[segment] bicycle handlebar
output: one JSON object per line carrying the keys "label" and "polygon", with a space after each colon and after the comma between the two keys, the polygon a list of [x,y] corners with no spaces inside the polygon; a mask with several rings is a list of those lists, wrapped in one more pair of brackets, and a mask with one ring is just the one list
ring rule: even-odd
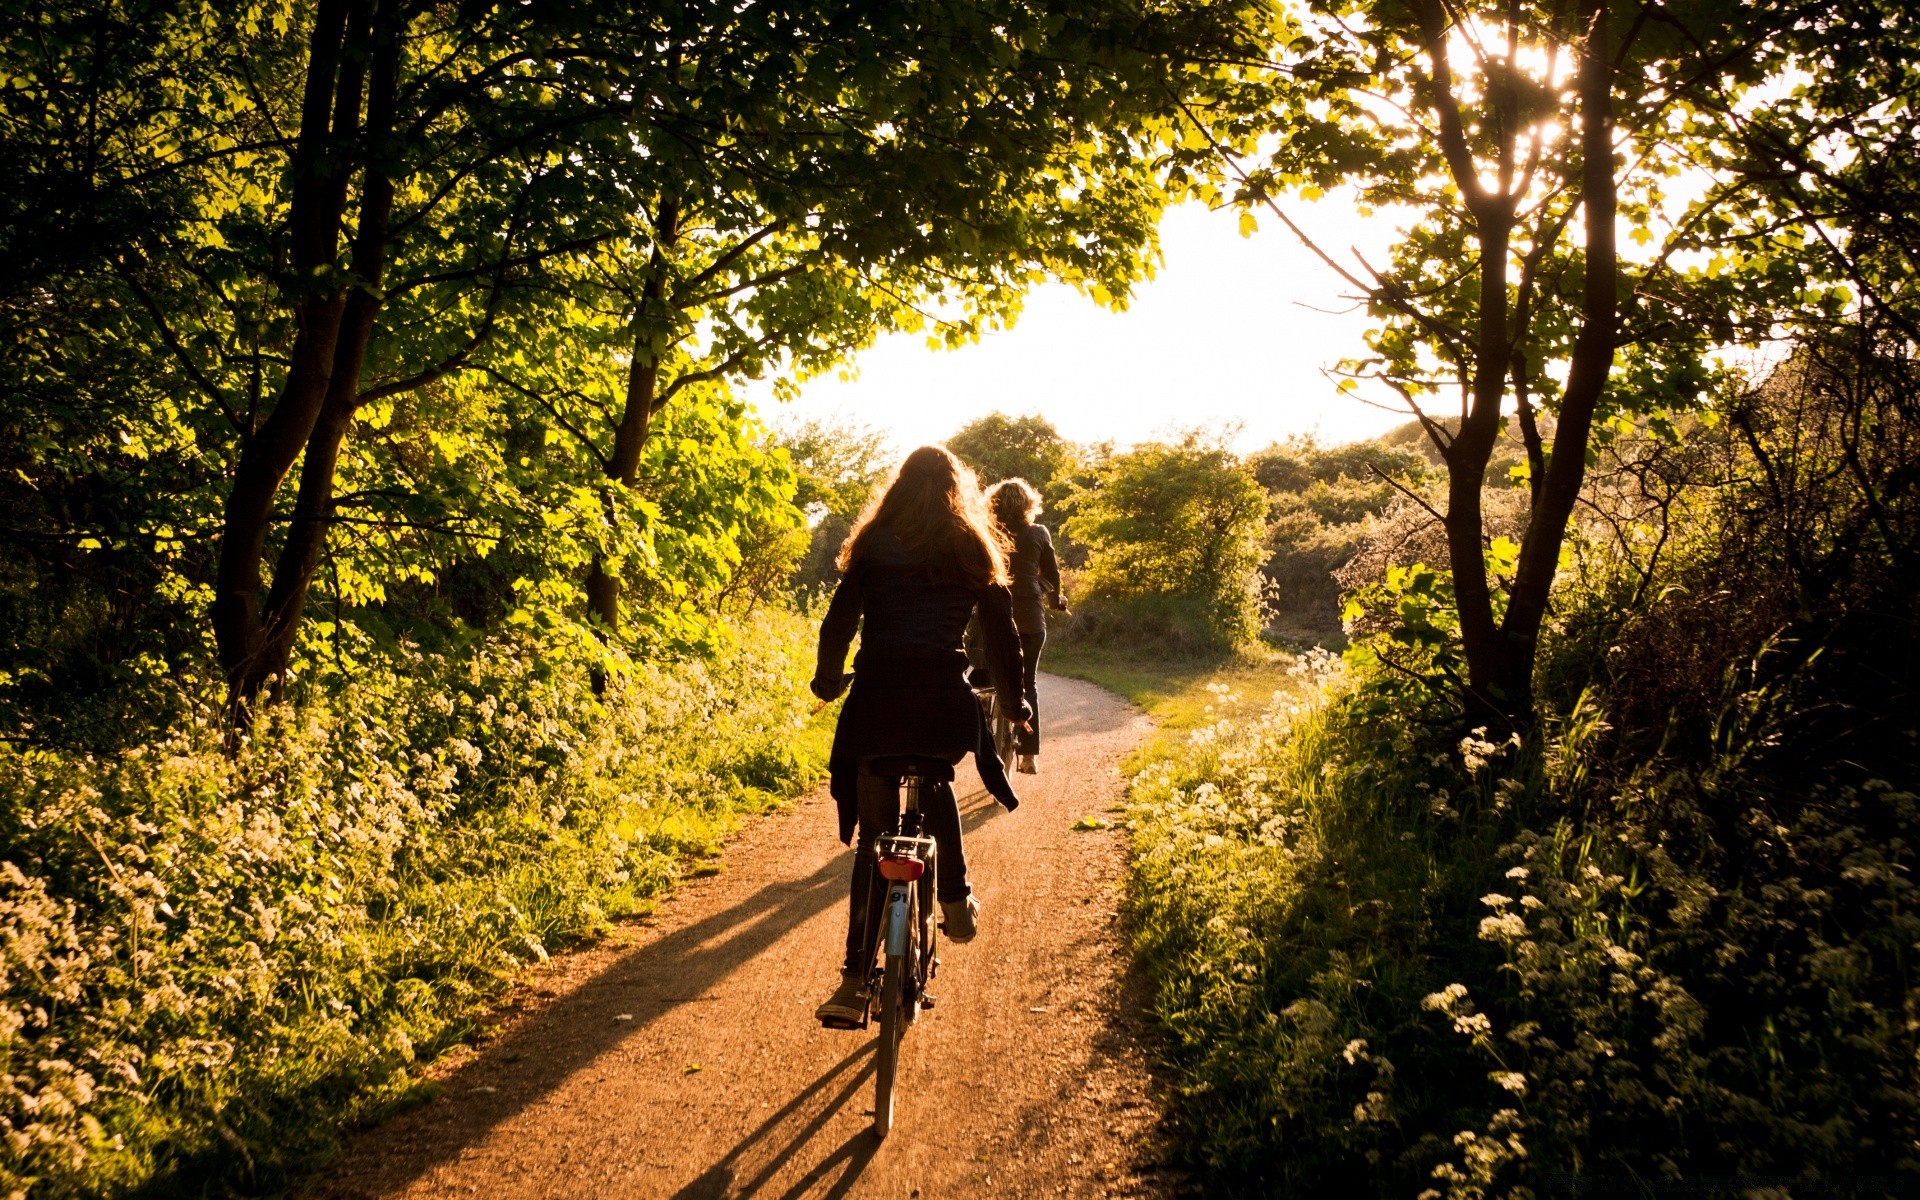
{"label": "bicycle handlebar", "polygon": [[[817,715],[840,697],[836,696],[832,699],[819,700],[810,712],[810,716]],[[841,694],[844,695],[846,688],[850,686],[854,678],[854,672],[843,673],[842,680]],[[1031,722],[1020,722],[1015,727],[1031,734],[1032,728]],[[990,691],[994,689],[988,688],[975,688],[975,692]]]}

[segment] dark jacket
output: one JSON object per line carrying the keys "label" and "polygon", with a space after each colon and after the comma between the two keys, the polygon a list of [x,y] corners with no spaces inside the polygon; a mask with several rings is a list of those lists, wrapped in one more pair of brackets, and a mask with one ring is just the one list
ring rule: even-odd
{"label": "dark jacket", "polygon": [[857,767],[861,758],[892,753],[955,757],[971,752],[988,791],[1009,810],[1019,802],[994,751],[983,713],[966,679],[967,657],[961,643],[970,615],[979,608],[988,655],[1003,678],[1020,678],[1020,654],[1009,589],[995,584],[978,588],[939,579],[884,529],[876,531],[835,592],[821,627],[814,692],[825,697],[838,694],[849,647],[858,628],[863,642],[854,662],[854,683],[839,718],[829,762],[831,793],[837,802],[841,841],[851,840],[856,822]]}
{"label": "dark jacket", "polygon": [[1061,604],[1061,583],[1057,559],[1049,531],[1044,525],[1028,524],[1014,533],[1010,568],[1015,620],[1021,633],[1045,629],[1044,603]]}

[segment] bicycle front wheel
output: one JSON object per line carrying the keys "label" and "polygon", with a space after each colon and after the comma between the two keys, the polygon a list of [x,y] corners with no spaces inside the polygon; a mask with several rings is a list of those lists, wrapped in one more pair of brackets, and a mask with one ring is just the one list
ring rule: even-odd
{"label": "bicycle front wheel", "polygon": [[893,1118],[895,1085],[900,1045],[905,1025],[904,1005],[907,1001],[906,972],[911,969],[911,955],[887,955],[880,1004],[879,1045],[877,1059],[874,1125],[875,1136],[884,1138],[890,1130]]}

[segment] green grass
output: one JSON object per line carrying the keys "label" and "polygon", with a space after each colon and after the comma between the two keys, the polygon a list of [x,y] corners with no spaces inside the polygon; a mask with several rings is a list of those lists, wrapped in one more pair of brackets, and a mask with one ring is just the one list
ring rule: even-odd
{"label": "green grass", "polygon": [[1224,716],[1243,715],[1269,703],[1275,692],[1297,692],[1302,685],[1299,676],[1291,673],[1298,659],[1293,654],[1258,643],[1232,653],[1199,657],[1125,656],[1108,647],[1066,643],[1048,647],[1042,666],[1049,672],[1091,682],[1120,695],[1153,716],[1163,733],[1190,729]]}

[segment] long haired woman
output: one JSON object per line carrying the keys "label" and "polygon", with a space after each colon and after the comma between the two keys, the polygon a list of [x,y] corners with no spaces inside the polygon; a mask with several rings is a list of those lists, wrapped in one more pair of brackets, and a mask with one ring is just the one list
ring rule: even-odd
{"label": "long haired woman", "polygon": [[[928,446],[912,452],[856,523],[838,557],[842,576],[821,626],[817,669],[811,690],[824,701],[837,697],[845,686],[845,658],[857,628],[862,636],[850,693],[838,721],[829,767],[842,842],[856,838],[845,955],[839,986],[816,1013],[825,1024],[857,1023],[868,1006],[865,991],[884,890],[876,885],[876,839],[898,828],[898,793],[891,783],[862,771],[863,764],[877,757],[915,754],[956,762],[974,752],[983,784],[1009,810],[1018,802],[989,743],[981,711],[966,677],[968,662],[961,641],[970,618],[978,609],[991,667],[1003,678],[1018,677],[1020,654],[1005,554],[973,474],[944,448]],[[940,784],[922,802],[923,823],[937,843],[936,890],[948,939],[960,944],[975,936],[979,904],[968,881],[957,801],[950,784]]]}
{"label": "long haired woman", "polygon": [[1018,771],[1036,774],[1040,742],[1037,688],[1037,667],[1047,635],[1045,605],[1066,613],[1057,559],[1049,530],[1036,522],[1042,506],[1039,492],[1024,479],[1010,478],[992,487],[987,498],[999,532],[1011,547],[1010,571],[1015,623],[1019,634],[1022,658],[1021,689],[1034,715],[1015,732]]}

